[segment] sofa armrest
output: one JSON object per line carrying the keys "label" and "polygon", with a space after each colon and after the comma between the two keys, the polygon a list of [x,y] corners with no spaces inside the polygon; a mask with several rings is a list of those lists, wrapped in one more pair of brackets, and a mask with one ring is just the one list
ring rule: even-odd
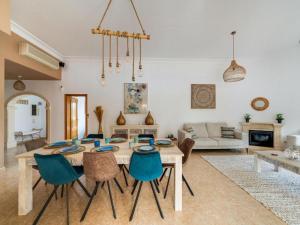
{"label": "sofa armrest", "polygon": [[249,142],[248,134],[247,132],[243,132],[235,131],[234,135],[236,139],[240,139],[241,140],[248,146]]}
{"label": "sofa armrest", "polygon": [[192,138],[192,134],[182,129],[181,129],[179,130],[178,131],[178,144],[180,145],[183,141],[185,138]]}

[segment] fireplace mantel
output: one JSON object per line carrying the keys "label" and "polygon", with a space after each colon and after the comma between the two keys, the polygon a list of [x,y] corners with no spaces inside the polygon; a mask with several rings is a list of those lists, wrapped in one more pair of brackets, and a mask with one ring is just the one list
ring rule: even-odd
{"label": "fireplace mantel", "polygon": [[242,131],[245,132],[249,133],[249,130],[254,130],[269,131],[273,131],[274,135],[273,134],[274,140],[274,147],[272,148],[256,146],[249,146],[249,149],[254,150],[268,150],[273,149],[278,150],[282,150],[281,136],[281,132],[282,124],[266,122],[255,122],[247,123],[243,122],[242,124],[241,122]]}

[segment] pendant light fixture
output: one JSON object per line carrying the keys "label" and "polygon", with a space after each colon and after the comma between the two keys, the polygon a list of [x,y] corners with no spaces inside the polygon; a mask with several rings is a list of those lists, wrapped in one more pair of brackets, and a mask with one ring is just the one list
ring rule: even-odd
{"label": "pendant light fixture", "polygon": [[141,41],[143,40],[139,39],[139,63],[138,72],[138,76],[141,77],[143,76],[143,72],[142,59],[142,46]]}
{"label": "pendant light fixture", "polygon": [[14,83],[13,85],[14,89],[20,91],[24,91],[26,89],[26,85],[24,83],[21,79],[22,79],[22,76],[18,76],[18,78]]}
{"label": "pendant light fixture", "polygon": [[[99,24],[98,27],[91,30],[92,34],[101,35],[102,35],[102,71],[101,78],[102,82],[101,83],[105,84],[104,63],[104,36],[109,36],[109,60],[108,65],[109,69],[107,70],[111,71],[112,70],[111,51],[111,39],[112,37],[116,37],[116,65],[115,63],[116,68],[115,69],[116,73],[120,73],[120,67],[121,65],[119,61],[119,38],[126,38],[126,61],[130,61],[131,59],[129,49],[130,49],[129,44],[131,38],[133,41],[133,51],[134,49],[134,43],[135,39],[139,40],[140,49],[139,68],[138,72],[142,74],[142,63],[141,65],[142,58],[141,54],[142,44],[141,40],[150,40],[150,35],[146,34],[146,33],[143,27],[135,6],[133,2],[133,0],[129,0],[133,9],[135,15],[137,19],[141,29],[142,33],[132,33],[125,31],[118,31],[120,30],[115,31],[108,29],[103,29],[102,26],[103,21],[111,5],[112,1],[113,0],[109,0],[106,8],[103,15],[102,16]],[[131,54],[133,54],[132,58],[133,62],[132,75],[132,81],[135,81],[136,76],[135,78],[134,64],[135,66],[134,57],[134,53]]]}
{"label": "pendant light fixture", "polygon": [[223,74],[223,78],[225,82],[236,82],[245,79],[246,73],[246,69],[243,67],[237,64],[236,60],[235,59],[235,41],[234,36],[235,38],[236,31],[232,31],[231,33],[233,42],[233,58],[230,65],[225,71]]}
{"label": "pendant light fixture", "polygon": [[133,37],[132,50],[132,81],[135,82],[135,42],[134,44],[135,40]]}

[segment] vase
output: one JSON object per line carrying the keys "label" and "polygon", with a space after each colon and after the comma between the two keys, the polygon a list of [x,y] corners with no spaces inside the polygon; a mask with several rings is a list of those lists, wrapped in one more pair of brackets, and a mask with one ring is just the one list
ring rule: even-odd
{"label": "vase", "polygon": [[154,120],[149,110],[147,117],[145,119],[145,124],[148,125],[154,125]]}
{"label": "vase", "polygon": [[280,125],[282,122],[282,120],[281,119],[277,119],[277,121]]}
{"label": "vase", "polygon": [[125,125],[126,124],[126,120],[123,114],[122,115],[122,111],[120,111],[120,113],[118,117],[116,122],[118,126],[119,125]]}
{"label": "vase", "polygon": [[245,119],[246,123],[249,123],[250,121],[251,120],[247,118]]}

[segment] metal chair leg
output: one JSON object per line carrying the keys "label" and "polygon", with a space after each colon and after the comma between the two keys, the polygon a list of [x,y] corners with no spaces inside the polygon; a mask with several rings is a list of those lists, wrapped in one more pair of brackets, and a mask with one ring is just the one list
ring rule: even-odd
{"label": "metal chair leg", "polygon": [[139,181],[135,180],[133,185],[133,189],[131,193],[131,195],[133,195],[135,191],[136,187],[138,183],[138,182]]}
{"label": "metal chair leg", "polygon": [[114,178],[114,180],[117,186],[122,194],[124,193],[123,190],[120,185],[116,178]]}
{"label": "metal chair leg", "polygon": [[171,176],[172,172],[172,169],[174,168],[170,168],[169,176],[168,179],[166,189],[164,194],[164,198],[166,198],[168,190],[168,188]]}
{"label": "metal chair leg", "polygon": [[151,188],[154,196],[155,198],[156,203],[160,213],[161,218],[164,219],[164,216],[161,208],[156,194],[153,186],[152,181],[150,181]]}
{"label": "metal chair leg", "polygon": [[34,185],[32,189],[34,190],[41,180],[42,179],[41,175]]}
{"label": "metal chair leg", "polygon": [[157,185],[158,186],[159,186],[159,182],[158,179],[155,179],[155,181]]}
{"label": "metal chair leg", "polygon": [[128,174],[129,172],[129,171],[127,167],[126,166],[125,164],[124,167],[127,172]]}
{"label": "metal chair leg", "polygon": [[110,186],[110,181],[107,181],[107,188],[108,186],[110,200],[113,213],[113,216],[116,220],[116,214],[114,205],[112,196]]}
{"label": "metal chair leg", "polygon": [[99,186],[99,182],[96,182],[96,184],[91,196],[86,207],[82,216],[80,220],[81,223],[84,219],[90,206],[93,199]]}
{"label": "metal chair leg", "polygon": [[156,190],[159,194],[160,192],[160,191],[156,180],[153,181],[153,182],[156,188]]}
{"label": "metal chair leg", "polygon": [[33,225],[36,225],[43,214],[45,210],[50,202],[56,191],[58,187],[59,186],[55,186],[54,189],[45,203],[43,207],[36,218],[35,219],[33,223]]}
{"label": "metal chair leg", "polygon": [[125,173],[125,168],[124,170],[125,166],[126,165],[122,165],[122,171],[124,178],[126,186],[128,186],[128,184],[127,177]]}
{"label": "metal chair leg", "polygon": [[81,187],[88,197],[91,197],[90,193],[89,193],[85,187],[78,178],[76,181],[77,181],[80,187]]}
{"label": "metal chair leg", "polygon": [[163,173],[159,180],[161,182],[164,177],[166,172],[167,172],[168,168],[165,168]]}
{"label": "metal chair leg", "polygon": [[191,188],[188,183],[183,174],[182,173],[182,178],[185,183],[187,186],[191,195],[194,196],[194,194]]}
{"label": "metal chair leg", "polygon": [[66,184],[66,201],[67,215],[67,225],[69,225],[69,199],[68,188],[68,184]]}
{"label": "metal chair leg", "polygon": [[64,185],[62,185],[61,190],[61,198],[63,198],[64,189]]}
{"label": "metal chair leg", "polygon": [[129,220],[130,222],[133,218],[133,217],[136,207],[139,197],[143,182],[141,180],[138,191],[134,204],[131,214]]}
{"label": "metal chair leg", "polygon": [[57,190],[55,190],[55,198],[57,201]]}

